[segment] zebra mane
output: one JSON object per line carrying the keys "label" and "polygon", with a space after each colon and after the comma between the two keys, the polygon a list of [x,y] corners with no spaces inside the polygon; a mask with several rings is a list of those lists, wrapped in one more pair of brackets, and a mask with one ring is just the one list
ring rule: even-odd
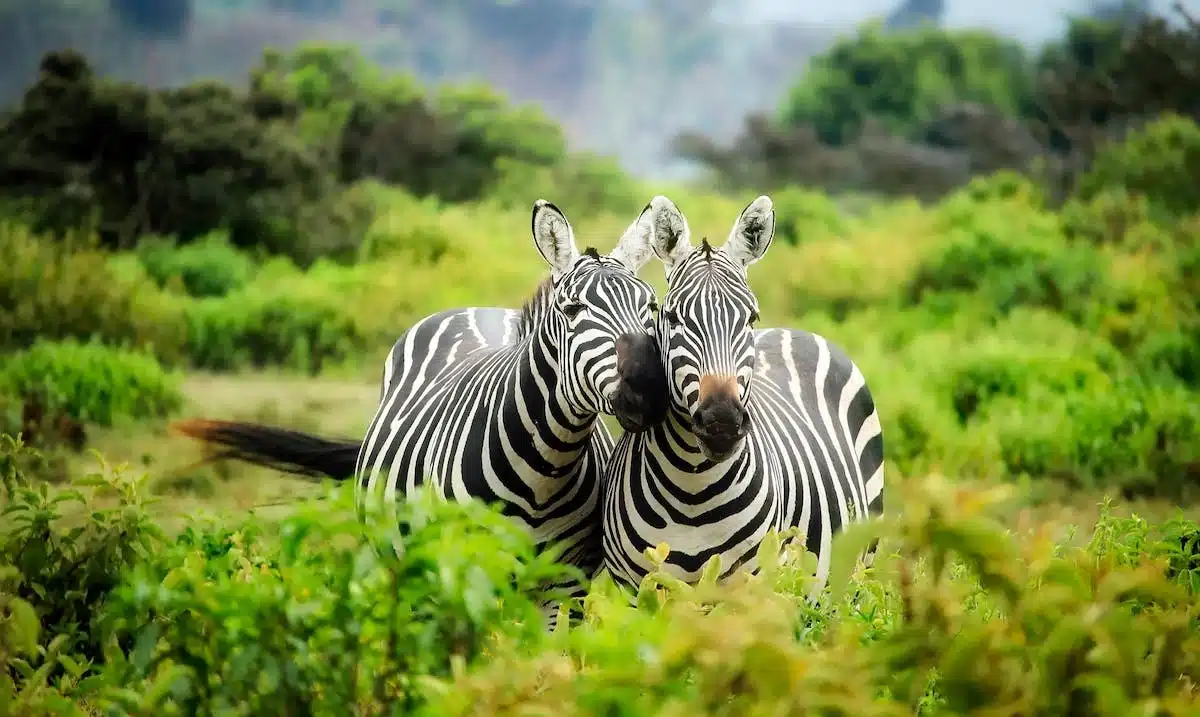
{"label": "zebra mane", "polygon": [[548,305],[550,296],[553,292],[554,284],[551,276],[547,276],[539,283],[532,296],[522,304],[521,315],[516,337],[518,341],[527,336]]}
{"label": "zebra mane", "polygon": [[[550,297],[554,289],[554,282],[552,276],[548,276],[539,283],[532,296],[522,304],[521,315],[516,337],[518,341],[527,336],[544,314],[550,302]],[[587,247],[581,254],[598,261],[602,258],[598,251],[593,247]]]}

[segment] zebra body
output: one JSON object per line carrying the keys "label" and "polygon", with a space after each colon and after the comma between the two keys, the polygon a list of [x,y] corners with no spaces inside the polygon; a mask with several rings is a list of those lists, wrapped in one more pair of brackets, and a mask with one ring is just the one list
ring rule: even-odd
{"label": "zebra body", "polygon": [[[599,474],[614,445],[610,433],[594,413],[565,411],[552,415],[553,395],[543,387],[553,384],[554,365],[538,341],[519,341],[521,312],[497,308],[473,308],[435,314],[416,323],[398,339],[387,359],[381,401],[362,442],[356,465],[359,510],[394,506],[399,497],[426,483],[450,500],[474,498],[501,505],[505,513],[529,530],[539,543],[565,542],[564,560],[592,573],[599,563],[598,530],[594,516],[598,498]],[[537,380],[547,370],[550,382]]]}
{"label": "zebra body", "polygon": [[[385,361],[378,407],[361,441],[341,443],[282,429],[229,422],[191,422],[182,432],[227,447],[227,455],[296,472],[329,474],[339,479],[354,479],[359,511],[393,510],[403,495],[425,484],[447,499],[493,502],[529,531],[539,548],[561,543],[564,562],[575,565],[590,577],[600,565],[598,502],[600,481],[613,441],[598,414],[613,414],[627,431],[637,432],[663,419],[665,391],[652,333],[655,290],[635,275],[651,256],[649,206],[629,227],[610,256],[578,251],[568,219],[553,205],[540,199],[533,208],[532,231],[535,244],[552,271],[523,309],[471,308],[446,311],[421,319],[399,337]],[[583,587],[574,580],[567,587],[577,595]]]}
{"label": "zebra body", "polygon": [[761,197],[743,211],[723,248],[691,247],[686,221],[669,200],[657,197],[662,213],[673,220],[659,223],[652,244],[668,268],[668,288],[656,326],[671,399],[667,419],[643,433],[622,435],[614,450],[603,486],[602,528],[605,569],[619,582],[634,586],[653,567],[643,551],[664,542],[671,548],[664,568],[683,581],[697,581],[706,560],[719,555],[723,578],[740,569],[755,570],[757,547],[769,531],[798,527],[808,549],[818,557],[815,594],[827,581],[831,538],[847,524],[883,512],[883,444],[878,415],[863,374],[842,350],[817,334],[791,329],[753,329],[759,308],[745,278],[745,268],[764,254],[773,236],[774,214],[769,199]]}

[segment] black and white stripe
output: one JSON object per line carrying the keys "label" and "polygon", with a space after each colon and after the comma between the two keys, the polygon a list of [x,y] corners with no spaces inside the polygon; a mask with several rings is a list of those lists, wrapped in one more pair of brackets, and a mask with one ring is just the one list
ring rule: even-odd
{"label": "black and white stripe", "polygon": [[[491,501],[529,531],[540,548],[560,543],[564,560],[591,576],[600,566],[598,486],[614,441],[598,414],[613,414],[627,431],[637,432],[663,419],[665,390],[653,329],[656,294],[636,273],[652,257],[648,208],[632,223],[609,256],[578,250],[571,225],[558,207],[539,199],[532,214],[533,240],[552,271],[523,309],[471,308],[445,311],[420,320],[401,335],[386,358],[378,408],[361,441],[334,441],[283,429],[236,422],[191,421],[181,432],[225,447],[225,455],[291,471],[355,480],[358,510],[395,511],[396,501],[419,485],[430,485],[446,499]],[[583,587],[575,581],[565,587],[578,596]]]}
{"label": "black and white stripe", "polygon": [[[883,443],[878,414],[862,373],[844,352],[819,335],[792,329],[754,329],[759,305],[747,282],[746,268],[764,255],[774,234],[774,212],[770,198],[762,196],[743,210],[723,247],[691,246],[687,221],[671,201],[661,196],[651,202],[655,229],[652,245],[666,266],[668,285],[656,327],[671,398],[667,420],[643,433],[623,435],[617,443],[605,478],[602,521],[604,566],[619,582],[635,586],[652,567],[643,552],[665,541],[671,549],[665,567],[680,579],[695,582],[708,558],[719,555],[723,578],[738,569],[756,569],[755,552],[769,529],[800,528],[808,549],[818,557],[817,591],[827,582],[832,537],[850,522],[883,513]],[[868,565],[873,559],[874,545],[864,557]]]}
{"label": "black and white stripe", "polygon": [[650,337],[656,298],[653,289],[635,275],[651,255],[646,212],[630,226],[610,256],[602,256],[590,249],[580,255],[568,220],[554,205],[539,201],[532,217],[534,241],[553,273],[522,311],[486,307],[444,312],[419,321],[399,338],[386,361],[381,401],[362,442],[355,469],[359,507],[394,506],[398,497],[426,483],[448,499],[479,499],[500,504],[506,514],[527,528],[541,547],[557,542],[564,548],[563,559],[591,576],[600,564],[597,512],[600,476],[612,448],[612,438],[597,414],[616,415],[628,429],[640,430],[659,416],[643,415],[629,394],[631,382],[618,363],[620,349],[657,352]]}

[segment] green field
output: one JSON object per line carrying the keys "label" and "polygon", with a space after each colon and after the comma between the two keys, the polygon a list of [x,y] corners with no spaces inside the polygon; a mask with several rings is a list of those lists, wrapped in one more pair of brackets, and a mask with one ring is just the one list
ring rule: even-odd
{"label": "green field", "polygon": [[[1067,180],[1031,170],[979,171],[968,181],[896,191],[898,178],[820,184],[811,165],[788,175],[745,146],[738,169],[684,186],[634,180],[603,159],[571,152],[554,122],[479,89],[423,88],[334,50],[314,48],[270,57],[247,93],[216,85],[155,91],[96,78],[78,55],[52,54],[24,102],[0,124],[0,501],[0,715],[694,715],[1200,715],[1200,132],[1193,108],[1133,119],[1129,135],[1096,143]],[[765,326],[804,327],[840,345],[864,370],[881,415],[887,465],[885,518],[837,537],[832,585],[815,606],[802,599],[814,557],[767,540],[760,552],[761,573],[690,586],[654,572],[634,595],[618,592],[603,576],[592,584],[583,622],[549,635],[539,626],[537,586],[565,571],[490,507],[410,495],[398,509],[399,523],[358,522],[341,487],[225,461],[208,461],[202,447],[168,430],[180,418],[244,419],[355,439],[373,415],[383,359],[395,338],[417,318],[456,305],[520,306],[547,272],[529,236],[530,205],[540,196],[561,206],[582,245],[607,252],[653,194],[669,195],[687,216],[693,236],[721,243],[747,201],[765,192],[778,212],[775,244],[749,272]],[[842,140],[873,117],[915,147],[933,109],[952,100],[981,102],[1024,122],[1033,96],[1003,73],[1030,73],[1059,55],[993,65],[993,39],[932,31],[889,39],[867,34],[832,52],[789,98],[775,130],[800,132],[835,153],[867,152]],[[856,61],[905,80],[896,99],[846,82]],[[1107,46],[1106,68],[1129,83],[1138,43]],[[874,568],[862,572],[849,560],[874,535],[884,539]],[[652,260],[642,274],[664,295],[662,264]],[[1095,44],[1118,36],[1089,25]],[[1194,26],[1171,41],[1200,43]],[[793,167],[816,156],[794,146]]]}

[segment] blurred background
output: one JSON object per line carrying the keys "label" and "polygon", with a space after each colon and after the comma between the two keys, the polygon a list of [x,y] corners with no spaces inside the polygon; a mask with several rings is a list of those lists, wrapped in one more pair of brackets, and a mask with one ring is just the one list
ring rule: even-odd
{"label": "blurred background", "polygon": [[[583,242],[607,250],[654,193],[677,200],[698,234],[721,239],[747,200],[770,192],[780,214],[777,242],[751,274],[767,323],[817,330],[848,350],[872,382],[882,412],[891,478],[933,473],[1026,485],[1038,504],[1092,510],[1101,494],[1187,506],[1200,474],[1200,308],[1197,304],[1200,214],[1200,31],[1188,14],[1198,3],[1093,1],[851,0],[840,3],[702,0],[8,0],[0,9],[0,342],[4,428],[50,451],[47,479],[60,480],[96,460],[84,448],[150,469],[156,491],[188,501],[257,505],[299,488],[229,464],[194,467],[195,449],[165,434],[169,416],[252,417],[325,433],[356,435],[371,417],[382,359],[399,333],[418,317],[454,305],[520,306],[545,270],[527,235],[532,200],[544,196],[564,208]],[[662,290],[661,270],[653,263],[643,272]]]}
{"label": "blurred background", "polygon": [[[1006,0],[0,0],[0,435],[0,574],[0,716],[127,714],[649,715],[654,714],[1197,715],[1200,693],[1200,34],[1198,3]],[[587,626],[548,638],[533,619],[532,585],[545,576],[512,524],[469,504],[403,500],[406,552],[397,562],[375,548],[392,539],[324,500],[297,511],[303,497],[324,497],[317,483],[207,457],[168,427],[178,417],[248,420],[358,440],[376,409],[383,360],[395,339],[418,318],[453,306],[521,306],[548,271],[528,235],[532,202],[545,197],[566,211],[581,245],[608,251],[654,194],[676,200],[696,237],[722,242],[745,204],[764,192],[774,199],[778,231],[767,255],[748,270],[765,325],[809,329],[842,347],[867,375],[882,420],[886,466],[886,546],[871,573],[846,578],[853,589],[816,608],[799,599],[813,562],[760,551],[766,569],[711,610],[710,596],[651,578],[634,607],[597,589]],[[661,262],[641,274],[664,292]]]}

